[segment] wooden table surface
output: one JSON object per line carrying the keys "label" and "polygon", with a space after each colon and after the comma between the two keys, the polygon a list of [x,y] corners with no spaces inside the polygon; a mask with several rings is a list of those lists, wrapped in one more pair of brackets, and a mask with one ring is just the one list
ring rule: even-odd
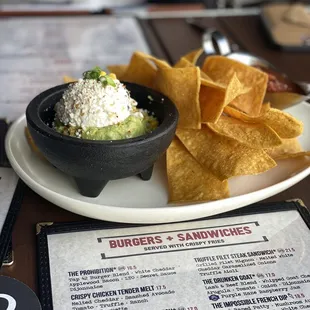
{"label": "wooden table surface", "polygon": [[[57,222],[76,221],[86,219],[78,215],[66,211],[50,203],[36,194],[28,188],[26,188],[21,210],[16,222],[13,233],[13,248],[15,256],[15,261],[12,266],[2,268],[1,274],[16,278],[29,286],[37,292],[36,249],[35,224],[39,222]],[[258,16],[204,18],[200,21],[207,27],[215,27],[220,30],[234,42],[238,45],[241,50],[245,50],[257,55],[265,58],[294,79],[298,80],[302,80],[310,82],[310,53],[288,53],[277,50],[271,49],[264,38]],[[176,62],[180,56],[191,50],[201,46],[201,33],[187,25],[184,19],[155,19],[153,20],[145,20],[141,22],[154,55],[164,58],[171,62]],[[267,201],[276,201],[297,198],[302,199],[306,205],[310,206],[310,175],[298,184],[283,192],[266,200]]]}

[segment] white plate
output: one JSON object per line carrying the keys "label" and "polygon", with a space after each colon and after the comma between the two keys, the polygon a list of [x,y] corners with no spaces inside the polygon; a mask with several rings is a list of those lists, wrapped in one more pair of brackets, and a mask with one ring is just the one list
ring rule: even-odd
{"label": "white plate", "polygon": [[[56,205],[75,213],[92,218],[104,220],[128,223],[166,223],[194,219],[229,211],[264,199],[274,195],[292,186],[310,174],[309,160],[303,159],[292,159],[280,161],[276,167],[267,172],[257,176],[245,176],[232,178],[229,182],[231,197],[223,200],[179,206],[167,206],[167,180],[164,161],[159,161],[155,166],[152,179],[147,182],[141,180],[137,177],[132,177],[125,179],[110,182],[98,198],[89,198],[81,196],[78,192],[73,179],[67,176],[33,154],[24,135],[24,128],[26,124],[25,116],[21,116],[11,127],[6,138],[6,152],[12,166],[21,179],[31,188],[40,195]],[[298,139],[305,150],[310,150],[310,104],[302,103],[286,110],[304,123],[304,134]]]}

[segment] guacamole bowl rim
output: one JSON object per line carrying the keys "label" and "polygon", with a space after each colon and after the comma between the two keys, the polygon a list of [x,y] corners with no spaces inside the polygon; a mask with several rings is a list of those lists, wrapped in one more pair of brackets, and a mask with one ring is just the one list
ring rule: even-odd
{"label": "guacamole bowl rim", "polygon": [[[65,141],[70,143],[80,145],[82,144],[116,146],[123,146],[127,144],[132,144],[148,142],[157,139],[166,134],[167,130],[175,128],[175,122],[177,122],[179,114],[176,106],[168,97],[159,92],[144,86],[134,83],[121,81],[121,83],[125,84],[129,91],[131,87],[139,88],[146,93],[146,100],[151,100],[147,98],[152,95],[152,101],[164,106],[165,112],[165,116],[156,128],[150,132],[136,137],[113,140],[96,140],[80,138],[65,135],[60,133],[44,122],[40,114],[42,105],[51,98],[51,97],[64,92],[72,82],[58,85],[48,89],[40,93],[31,100],[26,109],[26,114],[27,126],[31,126],[35,130],[41,134],[48,137],[48,138],[60,141]],[[58,101],[52,102],[52,100],[50,105],[54,107],[57,102]],[[153,99],[160,96],[160,102]],[[157,118],[156,113],[153,115]],[[138,106],[139,108],[139,101]]]}

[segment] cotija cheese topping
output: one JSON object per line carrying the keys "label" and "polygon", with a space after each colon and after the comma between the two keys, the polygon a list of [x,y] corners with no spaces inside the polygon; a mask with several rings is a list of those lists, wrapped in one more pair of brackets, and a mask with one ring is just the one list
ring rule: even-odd
{"label": "cotija cheese topping", "polygon": [[116,87],[109,85],[103,87],[101,82],[89,79],[87,80],[80,79],[79,81],[70,85],[63,95],[60,101],[56,104],[55,108],[58,119],[65,125],[82,128],[84,130],[90,127],[96,127],[98,128],[116,124],[121,122],[131,115],[143,117],[142,113],[137,110],[137,102],[131,98],[127,89],[117,80],[115,80]]}
{"label": "cotija cheese topping", "polygon": [[158,124],[157,120],[152,116],[148,115],[147,111],[137,108],[137,103],[130,95],[124,84],[119,81],[113,73],[108,75],[98,67],[88,71],[83,74],[83,78],[68,86],[59,102],[55,106],[55,114],[54,128],[61,133],[79,138],[105,140],[111,140],[129,138],[144,134],[153,130]]}

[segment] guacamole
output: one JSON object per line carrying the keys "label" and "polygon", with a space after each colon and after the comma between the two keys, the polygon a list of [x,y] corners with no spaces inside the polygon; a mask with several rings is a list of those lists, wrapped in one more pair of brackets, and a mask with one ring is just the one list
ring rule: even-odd
{"label": "guacamole", "polygon": [[132,138],[149,133],[157,127],[158,123],[155,117],[148,114],[148,112],[137,107],[137,103],[130,95],[124,84],[119,81],[114,74],[107,74],[97,67],[92,70],[84,73],[83,78],[69,85],[59,102],[56,103],[55,108],[56,115],[54,120],[53,127],[56,131],[62,134],[84,139],[97,140],[116,140]]}
{"label": "guacamole", "polygon": [[149,133],[157,127],[157,120],[151,116],[147,115],[143,118],[134,116],[130,116],[124,121],[120,123],[113,125],[103,127],[99,128],[94,127],[90,127],[84,130],[80,128],[76,127],[64,126],[61,122],[56,120],[54,126],[57,132],[62,134],[71,136],[75,137],[79,136],[83,139],[98,140],[118,140],[132,138]]}

